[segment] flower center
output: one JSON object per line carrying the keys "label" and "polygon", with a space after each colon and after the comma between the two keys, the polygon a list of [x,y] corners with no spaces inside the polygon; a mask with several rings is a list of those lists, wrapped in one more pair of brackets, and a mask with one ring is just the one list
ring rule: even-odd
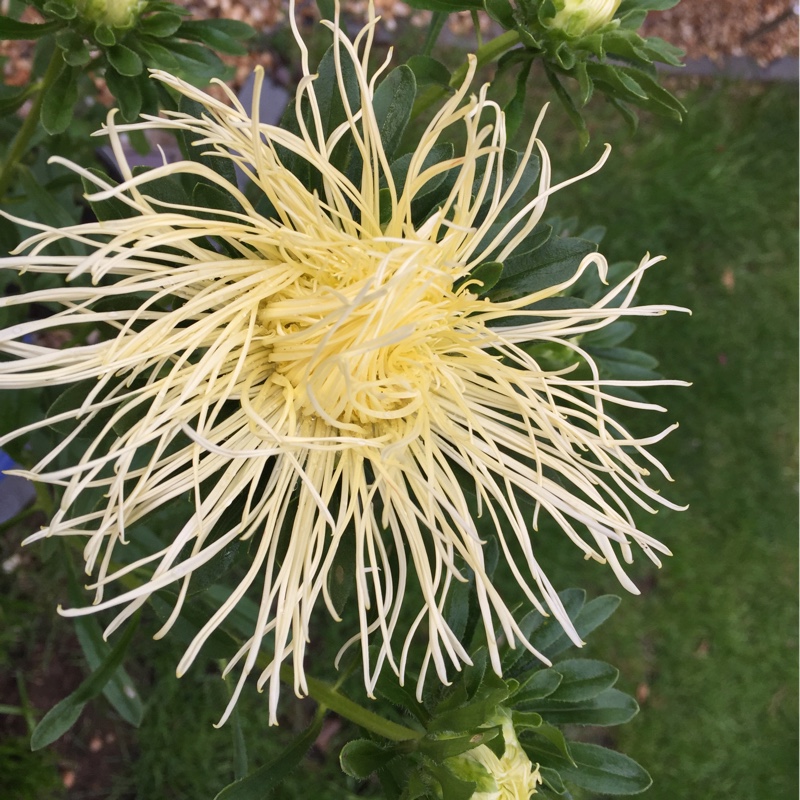
{"label": "flower center", "polygon": [[396,244],[379,240],[351,240],[344,248],[315,255],[292,253],[298,278],[285,289],[261,301],[259,307],[260,341],[274,370],[268,380],[283,387],[299,414],[322,417],[330,426],[362,435],[385,430],[387,422],[408,417],[420,409],[436,380],[441,354],[448,349],[465,301],[453,291],[453,276],[437,262],[442,258],[429,243]]}

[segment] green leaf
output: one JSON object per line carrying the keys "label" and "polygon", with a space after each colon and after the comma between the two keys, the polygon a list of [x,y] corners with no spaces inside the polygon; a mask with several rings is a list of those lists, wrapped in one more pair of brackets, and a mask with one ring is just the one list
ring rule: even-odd
{"label": "green leaf", "polygon": [[589,133],[584,120],[580,112],[571,96],[567,91],[552,68],[549,67],[546,62],[543,62],[546,75],[559,100],[564,108],[568,116],[578,132],[579,142],[582,149],[585,148],[589,140]]}
{"label": "green leaf", "polygon": [[298,766],[318,737],[324,720],[324,713],[318,712],[312,724],[290,745],[277,757],[243,779],[234,782],[226,787],[216,795],[215,800],[262,800]]}
{"label": "green leaf", "polygon": [[0,40],[35,40],[59,30],[62,26],[62,22],[54,21],[41,24],[28,23],[22,22],[6,16],[0,16]]}
{"label": "green leaf", "polygon": [[575,238],[550,237],[546,243],[527,254],[507,260],[504,265],[503,275],[490,292],[491,298],[496,301],[514,299],[546,289],[568,281],[575,274],[582,259],[597,249],[594,243]]}
{"label": "green leaf", "polygon": [[137,25],[137,33],[140,35],[148,35],[158,38],[162,38],[170,36],[176,32],[181,25],[182,17],[178,14],[167,12],[159,12],[144,17],[140,19]]}
{"label": "green leaf", "polygon": [[23,86],[21,87],[13,87],[0,84],[0,114],[7,114],[12,113],[22,106],[31,94],[30,87]]}
{"label": "green leaf", "polygon": [[446,759],[460,754],[486,744],[502,734],[502,726],[494,726],[478,731],[474,730],[468,733],[460,734],[449,734],[445,733],[429,734],[419,740],[414,740],[421,753],[436,762],[440,763]]}
{"label": "green leaf", "polygon": [[483,5],[486,12],[490,17],[501,25],[505,30],[512,30],[516,25],[516,21],[514,17],[514,10],[509,0],[483,0]]}
{"label": "green leaf", "polygon": [[[339,758],[341,768],[347,775],[359,779],[365,779],[374,772],[383,768],[399,754],[397,746],[383,747],[375,742],[363,739],[349,741],[342,749]],[[407,746],[402,749],[407,750]]]}
{"label": "green leaf", "polygon": [[479,295],[484,295],[490,291],[498,282],[501,278],[503,273],[503,264],[496,261],[489,261],[481,264],[474,268],[469,275],[468,280],[473,281],[479,281],[479,284],[473,285],[472,290]]}
{"label": "green leaf", "polygon": [[42,125],[49,134],[53,135],[62,133],[68,128],[73,116],[74,107],[78,99],[78,86],[77,79],[79,72],[76,68],[65,66],[55,81],[46,90],[42,104],[41,115]]}
{"label": "green leaf", "polygon": [[558,662],[554,668],[561,674],[562,679],[556,691],[548,699],[573,702],[591,699],[615,684],[619,675],[619,671],[611,665],[601,661],[590,659],[578,658]]}
{"label": "green leaf", "polygon": [[[579,636],[584,639],[611,616],[619,605],[621,598],[611,595],[604,595],[591,601],[584,606],[576,616],[570,615],[574,623]],[[555,641],[544,648],[544,654],[551,658],[556,657],[573,645],[570,639],[563,632]]]}
{"label": "green leaf", "polygon": [[482,9],[482,0],[408,0],[408,5],[415,8],[434,11],[441,11],[449,13],[461,11],[477,10]]}
{"label": "green leaf", "polygon": [[548,767],[540,766],[539,772],[545,786],[554,792],[559,795],[565,794],[566,790],[559,773],[555,770]]}
{"label": "green leaf", "polygon": [[449,69],[441,62],[436,59],[426,55],[415,55],[408,58],[407,65],[413,72],[418,85],[435,84],[449,88],[452,75]]}
{"label": "green leaf", "polygon": [[100,665],[77,689],[51,709],[36,726],[31,738],[31,750],[37,750],[46,746],[62,736],[78,719],[86,703],[100,694],[121,664],[128,646],[136,630],[138,619],[138,612],[122,636]]}
{"label": "green leaf", "polygon": [[[133,214],[132,209],[118,197],[112,197],[105,200],[99,201],[88,200],[93,212],[99,221],[126,219]],[[97,185],[83,176],[82,183],[85,195],[91,195],[103,190]],[[100,178],[112,187],[118,184],[101,170],[93,167],[88,167],[88,171]]]}
{"label": "green leaf", "polygon": [[527,83],[533,60],[532,58],[523,63],[517,76],[515,93],[505,106],[504,111],[506,120],[507,134],[510,140],[515,135],[523,119],[524,108],[524,104],[527,93]]}
{"label": "green leaf", "polygon": [[218,52],[230,55],[244,55],[248,52],[246,47],[239,41],[255,37],[256,31],[246,23],[234,20],[222,19],[205,19],[207,20],[188,21],[183,23],[178,31],[178,35],[184,38],[202,42]]}
{"label": "green leaf", "polygon": [[142,105],[142,95],[141,90],[137,82],[122,76],[110,66],[105,70],[105,79],[109,90],[116,99],[119,105],[122,118],[127,122],[133,122],[139,115]]}
{"label": "green leaf", "polygon": [[[473,796],[476,787],[476,783],[472,781],[466,781],[458,777],[445,765],[429,764],[427,767],[428,771],[434,776],[441,786],[441,797],[451,800],[470,800]],[[416,794],[415,797],[422,797],[423,795]],[[432,795],[424,795],[428,798]]]}
{"label": "green leaf", "polygon": [[526,680],[522,683],[519,689],[512,698],[512,702],[515,706],[544,698],[552,694],[559,686],[562,680],[562,676],[556,669],[550,668],[544,668],[536,671]]}
{"label": "green leaf", "polygon": [[106,50],[106,57],[113,68],[121,75],[131,77],[138,75],[143,71],[144,67],[141,59],[132,49],[120,44],[111,47]]}
{"label": "green leaf", "polygon": [[553,696],[531,703],[529,708],[534,710],[550,722],[557,725],[578,725],[611,726],[622,724],[633,718],[640,710],[634,698],[616,689],[608,688],[592,698],[574,702],[566,702],[553,699]]}
{"label": "green leaf", "polygon": [[416,93],[416,82],[413,71],[406,65],[401,65],[390,72],[375,91],[372,104],[385,154],[390,158],[399,144],[411,115]]}
{"label": "green leaf", "polygon": [[636,328],[635,323],[620,320],[597,330],[591,331],[584,336],[582,340],[582,345],[589,347],[600,347],[607,348],[616,346],[630,337]]}
{"label": "green leaf", "polygon": [[527,751],[535,749],[539,757],[532,760],[549,760],[548,756],[554,755],[559,759],[574,763],[569,745],[562,731],[551,724],[544,722],[536,728],[525,731],[523,745]]}
{"label": "green leaf", "polygon": [[652,784],[652,780],[647,772],[637,763],[626,755],[594,744],[572,743],[569,748],[576,765],[569,764],[565,759],[556,767],[562,779],[595,793],[617,795],[631,795],[643,792]]}

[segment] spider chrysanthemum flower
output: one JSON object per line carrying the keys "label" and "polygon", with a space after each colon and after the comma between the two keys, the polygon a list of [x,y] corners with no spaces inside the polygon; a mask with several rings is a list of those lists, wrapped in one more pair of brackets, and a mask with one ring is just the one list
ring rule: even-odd
{"label": "spider chrysanthemum flower", "polygon": [[[585,258],[568,281],[505,303],[482,298],[470,271],[490,259],[502,263],[535,228],[552,191],[548,156],[533,134],[518,167],[509,171],[504,160],[506,137],[504,115],[483,89],[470,97],[474,58],[463,84],[431,119],[410,157],[402,184],[390,168],[373,104],[379,74],[367,68],[376,19],[372,18],[352,42],[333,24],[335,71],[345,119],[326,135],[302,37],[303,77],[298,90],[299,132],[258,122],[259,75],[252,109],[222,103],[164,72],[153,77],[202,106],[202,114],[173,113],[120,127],[110,114],[106,128],[124,181],[116,186],[71,164],[98,188],[90,199],[116,202],[113,219],[58,229],[42,226],[2,266],[66,276],[67,286],[2,299],[4,305],[45,301],[63,308],[45,319],[22,323],[0,333],[0,388],[13,389],[94,381],[82,404],[12,434],[18,437],[49,423],[75,422],[75,429],[25,476],[64,487],[60,505],[47,528],[31,537],[80,537],[96,597],[93,608],[65,610],[70,615],[117,608],[110,633],[161,589],[173,587],[178,597],[160,636],[177,620],[195,574],[237,540],[247,542],[246,566],[229,595],[197,634],[177,669],[186,671],[208,638],[246,596],[259,602],[251,637],[229,661],[242,671],[229,711],[262,651],[260,687],[269,683],[270,721],[276,722],[281,663],[290,658],[299,695],[307,690],[303,668],[312,611],[322,605],[338,620],[328,577],[344,542],[352,553],[359,626],[347,644],[360,644],[369,695],[382,668],[405,675],[412,640],[427,645],[419,669],[419,689],[431,664],[442,681],[470,659],[442,612],[449,588],[471,568],[493,665],[500,672],[496,629],[512,644],[531,648],[484,565],[484,539],[491,534],[531,604],[555,616],[576,643],[580,639],[534,553],[538,515],[549,514],[584,555],[609,564],[627,589],[637,591],[622,569],[637,545],[654,561],[666,548],[637,528],[627,506],[664,502],[644,481],[650,468],[663,469],[645,449],[653,440],[634,439],[606,411],[613,398],[579,338],[627,316],[659,315],[666,307],[631,305],[650,258],[588,309],[530,310],[530,305],[563,292],[588,269],[607,270],[598,253]],[[195,161],[174,162],[135,176],[126,161],[119,135],[129,129],[188,132],[197,150],[230,160],[268,202],[268,213],[218,171]],[[233,211],[154,199],[156,182],[165,176],[202,181],[238,204]],[[523,345],[532,342],[558,344],[589,368],[588,378],[544,369]],[[187,497],[191,505],[184,521],[160,546],[137,534],[141,523]],[[79,337],[95,328],[109,332],[59,350],[31,341],[32,334],[74,326]],[[446,172],[451,189],[423,223],[414,223],[411,206]],[[508,213],[535,147],[542,155],[536,197]],[[313,191],[283,164],[292,156],[318,175]],[[350,137],[356,155],[345,170],[334,167],[332,153]],[[454,130],[467,142],[459,155],[433,158]],[[46,246],[66,239],[79,244],[85,255],[51,255]],[[80,440],[86,445],[78,463],[62,465]],[[405,601],[419,603],[410,615],[400,613]]]}

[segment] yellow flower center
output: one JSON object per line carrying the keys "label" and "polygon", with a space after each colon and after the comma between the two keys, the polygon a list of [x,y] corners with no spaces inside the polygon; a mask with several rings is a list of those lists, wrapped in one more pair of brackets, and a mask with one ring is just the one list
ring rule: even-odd
{"label": "yellow flower center", "polygon": [[296,279],[282,290],[259,302],[259,344],[274,370],[266,382],[282,384],[298,415],[318,416],[336,428],[361,435],[386,435],[385,421],[409,417],[423,405],[430,389],[436,382],[442,356],[446,356],[459,336],[456,327],[475,298],[468,292],[454,292],[452,271],[441,264],[442,256],[437,247],[426,241],[401,244],[379,239],[357,239],[339,234],[340,248],[327,248],[324,254],[312,248],[294,248],[291,253]]}

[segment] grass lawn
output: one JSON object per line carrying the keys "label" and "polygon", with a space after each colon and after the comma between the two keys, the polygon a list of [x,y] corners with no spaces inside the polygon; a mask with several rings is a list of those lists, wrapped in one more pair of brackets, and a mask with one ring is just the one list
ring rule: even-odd
{"label": "grass lawn", "polygon": [[[681,425],[657,450],[677,481],[666,489],[671,499],[690,505],[686,513],[662,512],[645,526],[675,552],[660,572],[643,574],[644,597],[626,598],[595,649],[622,669],[622,684],[639,696],[643,713],[618,732],[618,745],[650,770],[654,781],[649,800],[765,798],[787,800],[797,797],[797,233],[797,86],[714,85],[699,89],[686,99],[691,114],[682,128],[657,121],[644,123],[635,139],[616,147],[603,172],[555,197],[556,211],[608,226],[602,249],[615,259],[638,259],[644,249],[668,255],[668,261],[653,268],[643,285],[641,300],[690,307],[692,317],[676,314],[641,325],[634,343],[659,358],[663,375],[692,381],[691,389],[665,389],[652,394]],[[575,172],[589,160],[565,144],[552,160],[566,172]],[[589,151],[599,150],[605,130],[601,119]],[[564,122],[552,119],[551,134]]]}
{"label": "grass lawn", "polygon": [[[664,376],[690,380],[692,388],[659,389],[650,396],[669,408],[665,421],[682,424],[657,450],[677,481],[664,490],[689,511],[661,513],[641,523],[675,552],[658,573],[642,565],[633,569],[644,595],[624,598],[621,608],[592,644],[593,653],[621,667],[620,687],[638,696],[643,713],[614,734],[617,745],[649,769],[655,781],[648,800],[794,800],[797,796],[797,451],[797,90],[795,86],[712,85],[687,95],[690,117],[682,127],[646,119],[635,139],[628,139],[616,118],[597,115],[588,152],[579,155],[573,131],[555,107],[542,132],[559,177],[585,170],[607,137],[616,147],[604,171],[554,197],[552,212],[608,227],[602,249],[614,260],[639,259],[646,249],[670,257],[652,269],[642,288],[642,301],[690,307],[693,315],[674,314],[641,324],[632,345],[658,356]],[[225,704],[226,688],[215,670],[194,669],[179,682],[174,677],[175,645],[149,642],[140,631],[135,646],[153,657],[129,667],[145,696],[147,711],[138,734],[121,724],[101,699],[59,746],[59,767],[51,753],[26,754],[24,725],[4,727],[7,745],[0,752],[0,774],[13,765],[19,800],[61,797],[59,778],[71,764],[95,763],[98,786],[67,793],[69,799],[205,800],[232,779],[233,745],[230,729],[212,729]],[[53,626],[55,602],[65,594],[46,579],[57,571],[52,561],[39,567],[25,555],[28,574],[0,575],[0,591],[10,599],[0,614],[0,671],[22,664],[17,684],[27,688],[38,716],[79,683],[83,668],[67,622]],[[336,756],[348,733],[331,728],[329,744],[314,751],[307,767],[276,796],[296,799],[313,791],[319,799],[356,797],[357,785],[340,774]],[[254,768],[276,752],[281,735],[306,723],[309,702],[292,709],[281,734],[265,730],[265,698],[249,688],[239,706]],[[557,586],[585,585],[591,593],[620,592],[611,572],[554,555],[552,575]],[[63,667],[62,685],[42,691],[53,664]],[[13,531],[4,537],[3,559],[17,547]]]}

